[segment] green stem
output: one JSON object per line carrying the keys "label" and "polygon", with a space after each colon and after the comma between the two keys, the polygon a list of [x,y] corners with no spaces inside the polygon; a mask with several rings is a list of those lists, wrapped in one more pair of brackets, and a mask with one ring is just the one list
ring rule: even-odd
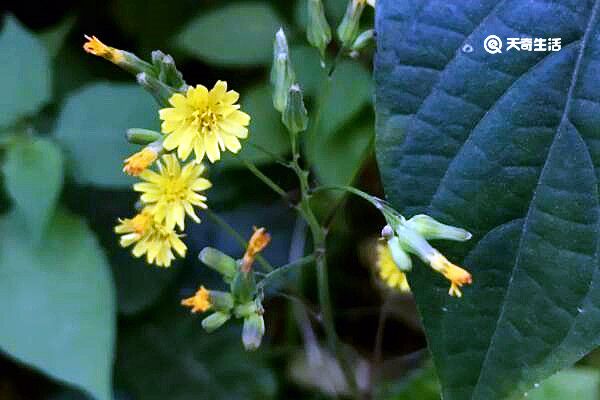
{"label": "green stem", "polygon": [[[233,238],[237,241],[244,250],[248,247],[248,242],[230,225],[222,218],[215,213],[209,209],[204,210],[204,212],[212,221],[218,225],[223,229]],[[255,257],[258,262],[266,271],[270,272],[276,269],[260,254]]]}
{"label": "green stem", "polygon": [[271,188],[271,189],[282,197],[286,199],[289,197],[286,191],[278,185],[271,179],[263,173],[252,163],[242,158],[241,159],[242,161],[247,168],[258,178],[264,183]]}
{"label": "green stem", "polygon": [[315,255],[313,254],[301,258],[295,261],[280,267],[268,273],[257,285],[257,289],[261,289],[266,287],[272,281],[277,279],[284,274],[289,271],[298,268],[315,261]]}

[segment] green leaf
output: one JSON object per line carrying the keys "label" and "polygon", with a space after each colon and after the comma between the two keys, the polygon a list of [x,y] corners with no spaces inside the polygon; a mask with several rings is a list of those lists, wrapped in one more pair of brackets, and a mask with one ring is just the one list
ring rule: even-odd
{"label": "green leaf", "polygon": [[4,352],[58,380],[68,383],[85,390],[99,400],[111,400],[111,385],[115,320],[114,290],[107,262],[92,233],[81,219],[63,212],[58,212],[50,225],[41,247],[33,247],[22,227],[22,219],[14,213],[0,219],[0,327],[0,347]]}
{"label": "green leaf", "polygon": [[318,50],[312,47],[300,45],[292,46],[290,53],[294,70],[298,81],[302,88],[306,97],[313,97],[318,95],[321,91],[321,86],[326,76],[327,71],[321,67],[321,62]]}
{"label": "green leaf", "polygon": [[4,18],[4,24],[0,36],[0,54],[2,54],[2,62],[0,62],[0,87],[2,91],[0,98],[0,127],[11,125],[21,118],[35,113],[51,99],[51,75],[50,60],[47,50],[39,40],[13,17],[9,15]]}
{"label": "green leaf", "polygon": [[233,66],[270,64],[272,57],[272,45],[275,33],[284,23],[270,6],[264,3],[256,2],[240,2],[224,6],[199,15],[188,24],[176,38],[176,44],[183,50],[192,55],[212,63]]}
{"label": "green leaf", "polygon": [[72,173],[77,183],[109,187],[122,187],[130,185],[134,181],[122,172],[123,160],[139,148],[129,144],[124,136],[128,128],[137,127],[155,129],[158,124],[158,112],[154,100],[137,85],[129,84],[95,83],[84,87],[73,93],[65,103],[53,133],[68,151],[72,165]]}
{"label": "green leaf", "polygon": [[[465,245],[451,245],[450,260],[464,264],[473,274],[474,285],[466,288],[462,300],[448,297],[448,283],[425,267],[415,268],[409,277],[421,313],[445,399],[501,399],[530,390],[534,383],[569,365],[600,344],[599,203],[596,164],[600,163],[600,148],[596,145],[600,123],[600,87],[597,74],[600,58],[600,43],[595,39],[600,32],[600,1],[580,3],[574,8],[570,2],[468,1],[445,7],[427,7],[424,1],[400,4],[392,0],[379,0],[377,15],[378,48],[375,76],[377,87],[377,154],[388,200],[408,216],[423,211],[448,224],[464,227],[475,235]],[[490,34],[507,37],[562,38],[563,48],[559,52],[509,51],[492,55],[483,50],[483,40]]]}
{"label": "green leaf", "polygon": [[74,27],[76,20],[75,16],[71,15],[64,18],[57,24],[40,33],[40,39],[46,47],[50,56],[54,58],[58,55],[68,35]]}
{"label": "green leaf", "polygon": [[385,382],[377,391],[376,399],[381,400],[411,400],[415,399],[424,400],[440,400],[440,385],[433,366],[427,365],[426,367],[413,371],[407,376],[397,383]]}
{"label": "green leaf", "polygon": [[37,241],[44,232],[47,222],[54,212],[63,181],[63,160],[61,151],[52,141],[45,139],[18,141],[7,149],[6,157],[3,169],[6,188],[14,202],[16,208],[24,217],[30,235]]}
{"label": "green leaf", "polygon": [[202,316],[192,314],[178,304],[180,297],[173,297],[168,299],[168,306],[153,310],[149,317],[135,323],[125,325],[118,345],[117,375],[124,388],[135,398],[150,400],[188,400],[205,399],[259,400],[275,398],[276,383],[271,372],[257,354],[248,353],[243,350],[241,342],[241,326],[232,322],[211,334],[204,332],[201,325]]}
{"label": "green leaf", "polygon": [[[248,139],[242,141],[242,149],[239,154],[243,158],[256,164],[262,164],[274,161],[271,156],[260,149],[265,149],[271,153],[280,156],[284,156],[290,151],[289,136],[282,123],[280,114],[274,109],[271,94],[271,87],[267,84],[263,84],[252,88],[242,93],[241,98],[241,109],[251,116]],[[228,152],[222,154],[223,158],[223,163],[225,167],[236,166],[243,166],[239,157]],[[258,148],[253,145],[260,146]]]}
{"label": "green leaf", "polygon": [[555,375],[536,386],[536,388],[528,393],[528,398],[532,400],[563,400],[567,399],[588,400],[597,400],[600,396],[600,375],[597,370],[580,368],[572,368],[563,371]]}

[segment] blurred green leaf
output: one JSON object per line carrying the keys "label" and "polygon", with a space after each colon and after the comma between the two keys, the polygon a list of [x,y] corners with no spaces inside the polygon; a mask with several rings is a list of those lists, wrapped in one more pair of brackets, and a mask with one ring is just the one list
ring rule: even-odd
{"label": "blurred green leaf", "polygon": [[34,247],[23,228],[23,220],[15,213],[0,218],[0,327],[0,348],[17,359],[34,367],[54,378],[82,388],[99,400],[111,400],[111,383],[115,326],[114,290],[108,264],[93,234],[80,218],[59,211],[50,224],[42,247]]}
{"label": "blurred green leaf", "polygon": [[123,187],[131,184],[133,180],[122,172],[123,159],[138,149],[128,143],[124,135],[128,128],[137,127],[158,129],[158,109],[153,99],[138,86],[129,84],[95,83],[84,87],[72,94],[66,102],[56,124],[54,134],[66,148],[73,163],[72,173],[77,182],[83,184],[91,184],[107,187]]}
{"label": "blurred green leaf", "polygon": [[74,27],[76,20],[75,16],[71,15],[66,17],[56,25],[40,33],[39,37],[41,41],[45,45],[49,55],[53,58],[57,56],[63,45],[68,35]]}
{"label": "blurred green leaf", "polygon": [[[272,162],[272,157],[252,145],[256,145],[266,150],[279,156],[283,156],[290,150],[289,137],[282,123],[280,114],[274,109],[271,94],[271,87],[267,84],[263,84],[252,88],[244,92],[241,97],[242,110],[251,116],[251,121],[249,129],[249,138],[243,141],[240,156],[247,160],[257,164]],[[242,166],[240,158],[228,152],[223,154],[223,161],[225,166]]]}
{"label": "blurred green leaf", "polygon": [[528,393],[528,398],[532,400],[564,400],[568,399],[585,400],[596,400],[600,398],[600,372],[592,369],[576,368],[571,368],[558,373],[544,381],[536,388]]}
{"label": "blurred green leaf", "polygon": [[8,15],[4,20],[4,25],[0,37],[0,53],[2,57],[0,64],[0,86],[2,90],[0,97],[0,127],[12,124],[20,118],[36,113],[39,109],[51,99],[51,75],[50,60],[47,50],[41,42],[12,16]]}
{"label": "blurred green leaf", "polygon": [[276,384],[273,374],[260,359],[260,353],[248,353],[243,351],[241,341],[241,325],[230,322],[227,326],[212,334],[207,334],[202,328],[200,322],[203,316],[193,315],[187,310],[177,304],[179,298],[172,298],[167,301],[167,305],[153,312],[149,318],[126,326],[120,336],[117,366],[117,375],[123,389],[131,393],[133,397],[146,400],[187,400],[208,399],[249,400],[253,399],[262,400],[275,398]]}
{"label": "blurred green leaf", "polygon": [[37,241],[44,232],[47,222],[54,212],[63,181],[63,159],[61,151],[55,143],[47,139],[28,140],[18,141],[7,149],[5,162],[3,167],[6,189],[14,201],[16,209],[23,215],[30,235]]}
{"label": "blurred green leaf", "polygon": [[298,82],[301,86],[304,92],[306,97],[317,95],[326,77],[326,70],[320,66],[321,61],[318,50],[312,47],[303,45],[292,46],[290,52],[292,61]]}
{"label": "blurred green leaf", "polygon": [[268,4],[259,2],[245,2],[243,3],[235,3],[203,13],[191,21],[175,39],[178,46],[187,52],[202,59],[213,63],[225,65],[257,65],[270,63],[272,58],[272,45],[275,33],[283,23],[277,14]]}
{"label": "blurred green leaf", "polygon": [[384,382],[377,390],[376,400],[439,400],[441,395],[441,390],[439,382],[432,364],[423,368],[411,371],[408,376],[403,378],[398,383]]}

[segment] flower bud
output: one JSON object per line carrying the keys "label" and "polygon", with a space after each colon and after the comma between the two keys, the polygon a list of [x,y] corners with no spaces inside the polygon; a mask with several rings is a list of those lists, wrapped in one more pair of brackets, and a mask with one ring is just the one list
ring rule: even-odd
{"label": "flower bud", "polygon": [[214,331],[219,328],[224,324],[230,319],[230,314],[222,312],[216,312],[203,319],[202,324],[203,328],[209,333]]}
{"label": "flower bud", "polygon": [[137,81],[141,86],[153,95],[153,96],[160,105],[166,107],[170,106],[169,101],[171,97],[175,92],[175,90],[161,82],[156,78],[147,73],[143,72],[136,75]]}
{"label": "flower bud", "polygon": [[232,293],[236,300],[240,303],[246,303],[252,300],[254,293],[256,290],[256,284],[254,274],[253,272],[246,272],[240,271],[236,273],[236,274],[231,284]]}
{"label": "flower bud", "polygon": [[324,58],[325,50],[328,45],[331,41],[332,37],[331,29],[326,19],[323,4],[321,0],[307,0],[308,8],[308,15],[307,38],[309,43],[318,49],[321,55],[321,58]]}
{"label": "flower bud", "polygon": [[401,271],[406,272],[412,270],[412,262],[410,257],[402,248],[399,237],[394,236],[390,239],[387,242],[393,260],[396,265]]}
{"label": "flower bud", "polygon": [[344,47],[349,48],[357,37],[358,33],[361,16],[365,6],[365,0],[350,0],[342,21],[338,27],[337,32],[339,40],[341,41]]}
{"label": "flower bud", "polygon": [[234,310],[234,313],[237,318],[245,318],[253,314],[258,313],[256,312],[260,309],[258,306],[256,301],[252,301],[236,306]]}
{"label": "flower bud", "polygon": [[152,51],[152,63],[157,71],[159,80],[167,85],[180,90],[184,90],[186,85],[181,72],[177,70],[173,57],[165,54],[159,50]]}
{"label": "flower bud", "polygon": [[218,311],[228,312],[232,309],[234,305],[234,301],[233,297],[230,293],[221,291],[211,290],[209,293],[209,300],[213,308]]}
{"label": "flower bud", "polygon": [[128,141],[133,144],[142,145],[147,145],[154,142],[161,140],[164,136],[160,133],[152,130],[137,128],[132,128],[127,130],[126,137]]}
{"label": "flower bud", "polygon": [[436,251],[419,233],[414,230],[403,225],[398,225],[395,229],[401,248],[405,251],[419,256],[424,262],[429,263],[429,260]]}
{"label": "flower bud", "polygon": [[427,240],[432,239],[444,239],[458,241],[467,241],[472,237],[471,233],[463,229],[456,227],[443,224],[428,215],[421,214],[413,217],[404,224],[417,232]]}
{"label": "flower bud", "polygon": [[153,70],[152,65],[138,58],[135,54],[108,46],[101,42],[97,37],[85,35],[87,42],[85,42],[83,47],[86,52],[103,58],[115,64],[133,74],[138,74],[142,72],[152,74]]}
{"label": "flower bud", "polygon": [[295,135],[306,130],[308,126],[308,114],[304,103],[302,90],[298,84],[295,84],[290,87],[287,100],[286,106],[282,115],[282,121],[288,130],[293,135]]}
{"label": "flower bud", "polygon": [[227,255],[216,249],[209,247],[205,247],[198,256],[201,262],[223,275],[227,280],[232,280],[236,274],[237,268],[237,264],[235,260],[231,257]]}
{"label": "flower bud", "polygon": [[394,232],[392,228],[389,224],[386,224],[382,230],[381,232],[381,236],[386,239],[390,239],[394,234]]}
{"label": "flower bud", "polygon": [[372,42],[373,42],[375,33],[373,29],[369,29],[361,33],[354,41],[351,47],[351,51],[354,52],[358,53],[366,47]]}
{"label": "flower bud", "polygon": [[265,331],[265,327],[264,320],[262,315],[256,314],[252,314],[244,320],[242,335],[242,339],[245,349],[249,351],[253,351],[259,348],[261,344]]}
{"label": "flower bud", "polygon": [[273,86],[273,102],[274,106],[279,112],[283,112],[286,106],[289,88],[295,82],[295,75],[292,66],[286,37],[283,29],[279,29],[274,42],[273,59],[273,63],[271,71],[271,82]]}

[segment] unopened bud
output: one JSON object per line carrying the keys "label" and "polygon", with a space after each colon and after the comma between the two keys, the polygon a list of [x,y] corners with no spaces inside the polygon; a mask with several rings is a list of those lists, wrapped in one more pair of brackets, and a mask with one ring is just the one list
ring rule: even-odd
{"label": "unopened bud", "polygon": [[265,326],[263,316],[258,314],[252,314],[244,320],[242,335],[242,339],[245,349],[249,351],[253,351],[259,348],[261,344],[265,331]]}
{"label": "unopened bud", "polygon": [[227,322],[230,318],[230,314],[222,312],[216,312],[203,319],[202,324],[203,328],[209,333],[214,331],[219,328]]}
{"label": "unopened bud", "polygon": [[338,37],[344,47],[349,48],[357,37],[359,29],[360,19],[366,3],[365,0],[350,0],[344,16],[337,30]]}
{"label": "unopened bud", "polygon": [[256,290],[256,283],[255,278],[253,272],[246,272],[240,271],[236,273],[236,274],[231,284],[232,293],[238,303],[246,303],[252,300],[254,293]]}
{"label": "unopened bud", "polygon": [[416,255],[422,259],[423,261],[428,263],[428,261],[436,251],[425,239],[420,233],[404,225],[400,225],[396,227],[396,232],[401,248],[405,251]]}
{"label": "unopened bud", "polygon": [[279,112],[283,112],[286,106],[289,88],[295,82],[295,75],[292,66],[286,37],[283,29],[279,29],[274,42],[273,57],[273,63],[271,71],[271,81],[273,88],[273,102],[274,106]]}
{"label": "unopened bud", "polygon": [[428,215],[421,214],[413,217],[406,222],[405,225],[414,230],[424,237],[426,240],[435,239],[444,239],[458,241],[467,241],[472,237],[471,233],[461,228],[443,224]]}
{"label": "unopened bud", "polygon": [[354,41],[351,47],[351,51],[354,52],[359,52],[369,45],[371,43],[374,41],[374,31],[372,28],[361,33]]}
{"label": "unopened bud", "polygon": [[321,55],[321,58],[324,58],[325,50],[328,45],[331,41],[332,37],[331,29],[327,21],[324,10],[323,4],[321,0],[307,0],[308,8],[308,15],[307,38],[309,43],[318,49]]}
{"label": "unopened bud", "polygon": [[126,135],[128,142],[139,145],[147,145],[154,142],[161,140],[163,137],[162,133],[151,130],[138,128],[132,128],[127,130]]}
{"label": "unopened bud", "polygon": [[234,301],[233,297],[230,293],[222,291],[210,290],[209,293],[209,300],[213,308],[218,311],[228,312],[232,309],[234,305]]}
{"label": "unopened bud", "polygon": [[166,107],[170,106],[168,101],[175,92],[175,90],[161,82],[156,78],[144,72],[136,75],[137,81],[141,86],[153,95],[153,96],[160,105]]}
{"label": "unopened bud", "polygon": [[179,90],[185,90],[186,85],[181,72],[177,70],[173,57],[164,53],[159,50],[152,51],[152,62],[154,67],[157,72],[158,79],[165,84]]}
{"label": "unopened bud", "polygon": [[283,123],[291,134],[295,135],[306,130],[308,126],[308,113],[304,104],[303,95],[302,91],[299,85],[295,84],[290,87],[287,100],[286,106],[282,115],[282,121]]}
{"label": "unopened bud", "polygon": [[235,276],[237,269],[237,264],[235,260],[231,257],[227,255],[216,249],[210,247],[206,247],[200,252],[199,257],[200,261],[209,267],[222,274],[226,279],[231,280]]}
{"label": "unopened bud", "polygon": [[389,224],[386,224],[382,230],[381,232],[381,236],[386,239],[390,239],[394,234],[394,232],[392,228]]}
{"label": "unopened bud", "polygon": [[237,318],[245,318],[249,316],[258,312],[262,307],[258,307],[257,302],[255,301],[252,301],[236,306],[234,310],[234,313]]}
{"label": "unopened bud", "polygon": [[410,257],[402,248],[399,238],[395,236],[388,240],[387,244],[394,262],[400,270],[406,272],[412,270],[412,262]]}
{"label": "unopened bud", "polygon": [[103,58],[115,64],[133,74],[138,74],[142,72],[153,74],[153,70],[152,65],[138,58],[135,54],[106,45],[94,36],[89,36],[85,35],[86,41],[83,47],[86,52]]}

